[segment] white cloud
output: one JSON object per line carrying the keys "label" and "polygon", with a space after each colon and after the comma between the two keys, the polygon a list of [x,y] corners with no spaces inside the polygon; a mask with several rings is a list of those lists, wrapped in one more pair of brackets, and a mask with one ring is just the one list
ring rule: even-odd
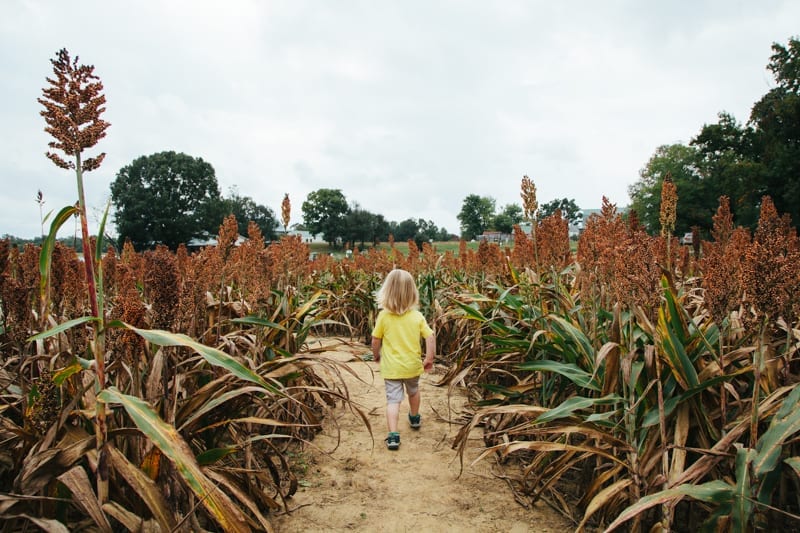
{"label": "white cloud", "polygon": [[519,182],[524,173],[535,179],[541,202],[563,197],[574,198],[582,207],[598,207],[603,194],[622,206],[628,203],[627,188],[659,145],[687,141],[724,109],[745,122],[752,104],[771,87],[766,69],[772,42],[784,42],[796,32],[800,4],[792,1],[730,2],[721,0],[645,3],[626,0],[599,3],[577,2],[336,2],[144,2],[123,4],[95,1],[13,0],[4,4],[0,25],[0,66],[6,74],[0,100],[4,143],[0,144],[0,232],[32,237],[41,231],[35,191],[42,189],[50,209],[75,201],[74,177],[44,159],[47,141],[37,102],[55,52],[63,46],[94,66],[105,85],[111,129],[96,150],[109,153],[103,167],[88,177],[88,202],[97,209],[104,205],[117,170],[139,156],[172,149],[203,158],[214,165],[223,194],[231,187],[278,212],[284,192],[291,196],[297,222],[305,195],[321,187],[340,188],[350,201],[392,220],[423,217],[457,232],[457,216],[465,195],[492,195],[500,206],[519,201]]}

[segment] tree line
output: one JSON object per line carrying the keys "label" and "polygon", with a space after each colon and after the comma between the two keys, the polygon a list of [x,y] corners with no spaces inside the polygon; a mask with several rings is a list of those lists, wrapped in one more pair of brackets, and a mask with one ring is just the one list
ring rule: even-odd
{"label": "tree line", "polygon": [[[139,157],[120,169],[110,187],[119,247],[128,239],[137,250],[151,248],[161,243],[172,249],[195,238],[216,235],[224,218],[235,215],[240,235],[247,235],[249,222],[254,222],[266,240],[275,240],[281,230],[287,231],[289,212],[282,227],[273,210],[240,193],[236,187],[231,187],[225,197],[221,194],[213,165],[201,158],[172,151],[166,151]],[[523,210],[519,204],[507,204],[497,211],[495,198],[473,194],[465,196],[459,216],[460,234],[455,234],[429,220],[410,218],[397,222],[362,208],[359,204],[349,202],[341,189],[323,188],[310,193],[301,206],[303,222],[295,224],[291,228],[319,235],[333,247],[347,245],[364,247],[389,240],[390,236],[397,241],[414,240],[419,247],[423,242],[452,240],[460,238],[471,240],[488,231],[511,234],[514,226],[523,222]],[[573,224],[581,219],[582,212],[573,199],[562,198],[543,204],[538,215],[543,218],[558,210]],[[64,244],[80,250],[81,238],[60,239]],[[41,242],[42,238],[24,239],[8,236],[17,244]],[[287,194],[281,209],[292,210]],[[36,201],[43,205],[41,191]]]}
{"label": "tree line", "polygon": [[[270,208],[256,203],[252,198],[240,195],[234,187],[227,197],[221,197],[213,166],[202,159],[176,152],[163,152],[140,157],[121,169],[111,187],[111,196],[115,211],[115,220],[120,243],[129,239],[137,250],[163,244],[173,248],[203,234],[215,234],[224,218],[231,214],[236,216],[240,234],[246,235],[248,223],[253,220],[258,226],[266,240],[277,238],[278,218]],[[356,203],[349,202],[341,189],[323,188],[310,193],[301,206],[303,222],[293,227],[321,236],[331,246],[365,246],[389,241],[390,235],[397,241],[413,240],[420,246],[422,242],[451,240],[459,237],[430,220],[409,218],[399,222],[386,220],[383,215],[370,212]],[[464,199],[462,208],[458,216],[462,238],[473,239],[488,229],[510,234],[514,225],[523,222],[522,207],[516,204],[508,204],[496,213],[494,198],[471,194]],[[546,216],[558,209],[571,221],[580,220],[581,212],[574,200],[564,198],[542,205],[541,215]]]}
{"label": "tree line", "polygon": [[[494,231],[505,234],[511,234],[514,226],[522,223],[524,219],[522,206],[518,204],[507,204],[497,212],[496,205],[496,200],[492,197],[470,194],[464,200],[460,211],[457,217],[461,225],[461,237],[470,240],[482,235],[486,231]],[[544,218],[553,214],[559,209],[562,217],[572,224],[576,224],[582,220],[583,214],[574,199],[563,198],[553,200],[541,205],[536,214],[536,218]]]}
{"label": "tree line", "polygon": [[[173,249],[197,237],[216,234],[225,216],[235,215],[241,235],[246,235],[249,222],[255,222],[266,240],[274,240],[278,235],[280,226],[273,209],[257,203],[250,197],[241,195],[234,187],[225,198],[221,195],[213,166],[202,159],[182,153],[167,151],[137,158],[119,171],[111,186],[111,201],[115,209],[114,218],[120,244],[129,239],[136,249],[149,248],[161,243]],[[430,220],[408,218],[400,222],[389,221],[382,215],[369,212],[355,203],[349,203],[340,189],[320,189],[311,193],[302,204],[303,222],[292,227],[320,235],[332,246],[373,244],[387,241],[390,234],[397,240],[431,241],[448,240],[456,237]]]}

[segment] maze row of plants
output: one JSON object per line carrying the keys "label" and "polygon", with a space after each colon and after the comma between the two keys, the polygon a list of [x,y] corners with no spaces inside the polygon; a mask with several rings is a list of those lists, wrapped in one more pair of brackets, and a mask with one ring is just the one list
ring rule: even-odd
{"label": "maze row of plants", "polygon": [[[437,332],[439,363],[448,368],[439,385],[468,388],[471,409],[452,445],[462,459],[471,430],[482,427],[485,449],[481,459],[503,462],[513,497],[525,506],[545,502],[572,518],[577,528],[731,529],[773,528],[799,524],[797,433],[800,429],[798,347],[800,343],[800,246],[796,231],[765,197],[756,231],[734,227],[726,198],[713,219],[712,240],[681,247],[666,226],[662,235],[650,236],[608,202],[588,223],[575,252],[571,252],[566,221],[558,214],[536,222],[531,236],[517,229],[512,248],[483,242],[478,249],[439,253],[431,246],[359,251],[340,261],[324,255],[310,261],[308,246],[291,236],[268,246],[252,223],[246,242],[236,247],[237,222],[231,217],[221,226],[217,245],[193,254],[161,248],[138,253],[130,245],[90,257],[100,287],[87,287],[85,259],[50,239],[43,247],[14,248],[0,240],[0,517],[9,532],[33,524],[47,530],[270,530],[270,514],[283,512],[297,485],[292,466],[293,451],[314,437],[328,411],[343,404],[356,411],[338,374],[347,368],[309,350],[309,336],[342,335],[366,342],[376,314],[374,295],[385,273],[397,266],[411,271],[418,279],[422,310]],[[100,294],[97,313],[86,295]]]}

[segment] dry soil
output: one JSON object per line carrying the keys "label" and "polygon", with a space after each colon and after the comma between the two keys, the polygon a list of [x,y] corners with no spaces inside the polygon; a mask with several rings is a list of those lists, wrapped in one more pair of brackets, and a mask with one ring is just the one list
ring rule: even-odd
{"label": "dry soil", "polygon": [[494,474],[498,466],[490,459],[470,464],[480,452],[481,441],[479,433],[473,436],[463,469],[451,445],[459,426],[448,421],[458,419],[465,401],[461,390],[448,394],[448,387],[436,387],[436,370],[421,377],[422,427],[418,430],[409,429],[407,418],[407,400],[401,408],[401,445],[398,451],[388,451],[383,440],[386,435],[384,387],[376,363],[362,359],[370,354],[367,346],[326,339],[326,355],[346,363],[359,378],[343,372],[351,396],[367,415],[373,431],[372,437],[361,420],[347,408],[339,407],[313,442],[297,458],[300,463],[300,489],[289,501],[289,512],[275,517],[273,522],[276,532],[338,531],[391,532],[565,532],[575,527],[543,502],[527,510],[516,502],[506,482]]}

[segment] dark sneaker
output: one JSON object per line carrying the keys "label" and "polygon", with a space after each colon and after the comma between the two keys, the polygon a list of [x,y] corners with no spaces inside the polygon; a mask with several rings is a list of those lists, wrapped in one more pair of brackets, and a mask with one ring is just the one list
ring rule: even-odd
{"label": "dark sneaker", "polygon": [[395,432],[390,432],[385,440],[387,444],[387,448],[390,450],[395,450],[399,449],[400,443],[400,437],[399,433]]}
{"label": "dark sneaker", "polygon": [[420,414],[414,415],[409,414],[408,416],[410,425],[411,428],[415,429],[419,429],[421,426],[421,416]]}

